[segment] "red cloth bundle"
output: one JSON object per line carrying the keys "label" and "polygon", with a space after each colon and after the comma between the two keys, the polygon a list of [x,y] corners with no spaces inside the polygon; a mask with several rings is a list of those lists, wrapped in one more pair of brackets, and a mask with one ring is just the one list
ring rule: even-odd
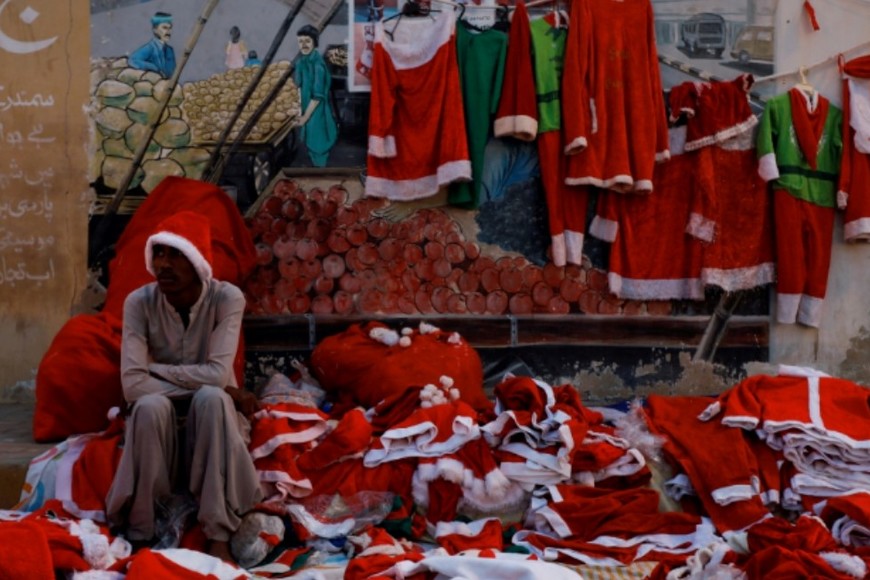
{"label": "red cloth bundle", "polygon": [[477,352],[457,334],[431,328],[421,331],[416,329],[402,338],[408,347],[398,343],[390,345],[369,335],[371,331],[379,332],[390,331],[385,325],[377,321],[361,325],[356,323],[343,332],[326,338],[312,352],[310,369],[334,403],[334,413],[337,415],[356,406],[370,408],[393,395],[402,393],[410,386],[441,385],[440,378],[448,375],[453,381],[452,387],[458,389],[461,399],[479,412],[490,413],[493,405],[484,393],[482,364]]}

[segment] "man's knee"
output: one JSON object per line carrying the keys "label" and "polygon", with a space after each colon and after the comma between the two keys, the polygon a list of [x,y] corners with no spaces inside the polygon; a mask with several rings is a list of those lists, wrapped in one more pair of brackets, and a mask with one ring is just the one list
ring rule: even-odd
{"label": "man's knee", "polygon": [[173,406],[169,398],[163,395],[157,394],[150,394],[142,397],[135,402],[132,412],[133,420],[137,422],[153,423],[155,424],[171,420],[173,415]]}
{"label": "man's knee", "polygon": [[138,399],[133,406],[131,415],[127,422],[127,437],[139,440],[161,440],[171,435],[175,428],[175,413],[171,400],[165,396],[158,394],[149,394]]}
{"label": "man's knee", "polygon": [[226,404],[232,405],[232,400],[228,394],[222,388],[211,386],[201,386],[195,393],[193,397],[192,405],[196,412],[206,413],[217,411],[224,408]]}

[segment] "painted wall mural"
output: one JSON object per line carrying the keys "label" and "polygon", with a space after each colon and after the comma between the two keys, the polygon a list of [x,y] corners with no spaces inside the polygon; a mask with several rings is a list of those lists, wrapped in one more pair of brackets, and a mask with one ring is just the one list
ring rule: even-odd
{"label": "painted wall mural", "polygon": [[[326,3],[332,15],[325,27],[303,9],[288,29],[271,30],[293,10],[286,2],[275,0],[265,3],[254,18],[239,0],[220,2],[193,48],[163,113],[159,106],[171,87],[169,81],[179,61],[200,7],[197,2],[180,4],[159,0],[142,1],[92,1],[94,53],[91,66],[92,108],[96,139],[91,175],[99,197],[111,197],[130,168],[136,149],[151,125],[157,123],[153,139],[128,191],[130,199],[143,198],[163,177],[174,174],[199,179],[217,152],[224,154],[239,140],[231,159],[226,162],[217,182],[237,198],[242,209],[253,203],[282,167],[362,166],[365,162],[364,153],[368,95],[351,96],[346,86],[348,56],[343,0]],[[282,80],[286,80],[275,97],[242,140],[238,135]],[[263,67],[266,71],[238,115],[242,99]],[[238,118],[224,141],[218,139],[232,118]],[[273,47],[277,48],[270,63],[262,62]],[[296,70],[287,79],[285,74],[292,65]]]}
{"label": "painted wall mural", "polygon": [[[128,197],[142,199],[168,174],[201,179],[216,151],[225,151],[295,61],[294,72],[228,162],[219,182],[237,201],[253,232],[260,257],[259,270],[246,289],[252,313],[265,315],[315,313],[358,314],[698,314],[712,311],[716,293],[700,301],[625,301],[609,293],[606,281],[610,245],[587,235],[582,265],[555,266],[550,259],[546,208],[535,144],[490,138],[485,151],[480,206],[472,211],[447,206],[444,194],[409,204],[364,198],[372,27],[376,21],[396,15],[402,0],[340,0],[341,7],[325,27],[313,27],[309,16],[300,15],[283,39],[276,36],[275,27],[292,8],[283,0],[264,1],[255,15],[242,0],[225,0],[214,12],[170,96],[170,80],[198,11],[198,3],[177,4],[166,0],[92,0],[92,111],[96,140],[91,169],[93,185],[102,199],[112,194],[130,168],[136,150],[150,126],[156,124],[155,134],[135,175]],[[667,50],[738,73],[759,63],[727,60],[739,35],[738,26],[754,21],[766,1],[756,0],[737,11],[713,0],[693,1],[691,14],[719,14],[725,25],[717,46],[692,46],[684,21],[706,20],[675,11],[672,0],[654,0],[666,87],[687,79],[667,63]],[[253,80],[265,68],[264,75],[225,142],[218,140]],[[495,15],[494,10],[468,11],[480,26]],[[761,292],[747,308],[749,312],[765,311],[767,302]],[[263,63],[272,41],[280,44],[272,63]],[[351,168],[335,178],[329,171]],[[158,106],[166,97],[169,105],[161,113]]]}
{"label": "painted wall mural", "polygon": [[[652,0],[655,16],[655,31],[662,68],[663,85],[667,88],[693,78],[728,80],[746,72],[760,78],[774,73],[774,17],[777,0],[748,0],[741,2],[722,0]],[[773,90],[772,86],[757,85],[756,91],[764,95]]]}

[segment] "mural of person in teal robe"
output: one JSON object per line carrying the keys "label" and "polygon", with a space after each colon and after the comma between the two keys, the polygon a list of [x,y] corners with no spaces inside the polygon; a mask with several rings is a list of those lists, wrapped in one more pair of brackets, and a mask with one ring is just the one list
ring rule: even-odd
{"label": "mural of person in teal robe", "polygon": [[172,32],[172,15],[165,12],[157,12],[151,19],[153,38],[130,54],[129,59],[129,65],[134,68],[158,73],[165,78],[171,78],[176,68],[176,61],[173,47],[169,45]]}
{"label": "mural of person in teal robe", "polygon": [[294,71],[294,82],[299,87],[302,113],[295,123],[300,129],[301,140],[305,143],[312,165],[316,167],[326,166],[329,153],[337,141],[338,127],[332,109],[330,101],[331,76],[324,58],[316,49],[319,39],[319,31],[309,24],[298,29],[297,36],[300,52]]}

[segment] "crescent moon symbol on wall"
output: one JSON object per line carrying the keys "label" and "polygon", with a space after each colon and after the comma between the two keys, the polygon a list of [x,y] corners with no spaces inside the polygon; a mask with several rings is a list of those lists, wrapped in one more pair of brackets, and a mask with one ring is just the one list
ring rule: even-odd
{"label": "crescent moon symbol on wall", "polygon": [[[0,49],[15,54],[28,54],[40,51],[50,46],[57,40],[57,36],[47,39],[29,42],[17,40],[7,35],[4,31],[0,30]],[[26,23],[30,24],[38,18],[39,13],[28,6],[21,14],[19,18]],[[0,15],[3,12],[11,0],[4,0],[0,6]]]}

